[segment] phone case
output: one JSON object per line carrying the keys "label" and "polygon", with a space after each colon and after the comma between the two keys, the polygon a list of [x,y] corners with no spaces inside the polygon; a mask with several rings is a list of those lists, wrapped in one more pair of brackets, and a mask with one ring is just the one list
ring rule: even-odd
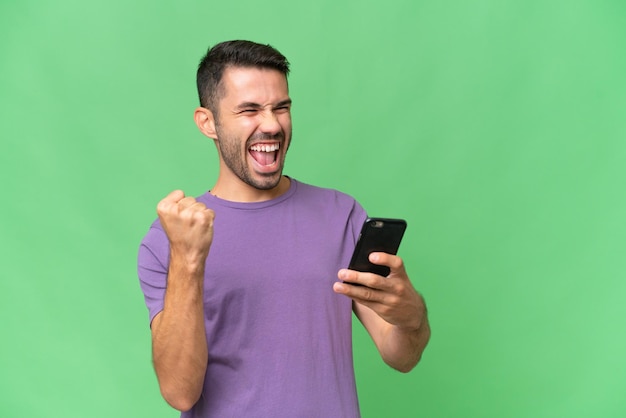
{"label": "phone case", "polygon": [[396,255],[398,250],[407,225],[406,221],[402,219],[378,218],[368,218],[364,223],[349,266],[350,269],[363,272],[371,272],[385,277],[390,274],[390,269],[386,266],[382,266],[373,264],[368,260],[369,254],[373,252],[383,252]]}

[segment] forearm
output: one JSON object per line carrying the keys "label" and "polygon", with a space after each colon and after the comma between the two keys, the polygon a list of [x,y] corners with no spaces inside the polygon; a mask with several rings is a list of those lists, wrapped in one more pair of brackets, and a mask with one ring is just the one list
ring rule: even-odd
{"label": "forearm", "polygon": [[197,267],[173,256],[171,259],[163,311],[153,320],[152,331],[153,361],[162,394],[166,401],[175,408],[181,410],[188,410],[196,403],[201,393],[208,360],[208,351],[204,324],[203,301],[203,263],[198,263]]}
{"label": "forearm", "polygon": [[391,367],[397,370],[405,373],[410,371],[417,365],[428,342],[430,337],[430,327],[425,315],[418,329],[403,329],[397,326],[389,325],[381,342],[379,350],[384,361]]}

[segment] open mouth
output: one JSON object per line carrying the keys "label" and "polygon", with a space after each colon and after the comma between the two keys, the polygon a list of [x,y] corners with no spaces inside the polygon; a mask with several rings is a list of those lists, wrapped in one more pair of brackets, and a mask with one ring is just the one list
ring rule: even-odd
{"label": "open mouth", "polygon": [[280,148],[280,143],[273,143],[271,144],[255,144],[249,148],[249,152],[252,157],[256,162],[262,166],[270,166],[274,164],[277,160],[278,152]]}

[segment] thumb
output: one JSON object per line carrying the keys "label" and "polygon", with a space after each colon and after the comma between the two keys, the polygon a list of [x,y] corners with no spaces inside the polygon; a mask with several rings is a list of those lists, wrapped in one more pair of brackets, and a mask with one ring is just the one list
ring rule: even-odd
{"label": "thumb", "polygon": [[182,190],[174,190],[161,200],[157,205],[157,211],[159,214],[167,212],[181,200],[186,196]]}

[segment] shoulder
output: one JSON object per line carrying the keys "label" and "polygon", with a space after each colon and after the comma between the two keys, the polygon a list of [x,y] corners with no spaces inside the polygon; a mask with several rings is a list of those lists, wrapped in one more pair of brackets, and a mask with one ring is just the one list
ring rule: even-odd
{"label": "shoulder", "polygon": [[366,217],[366,212],[359,202],[352,196],[339,190],[311,185],[292,179],[295,182],[296,190],[294,197],[298,205],[306,208],[315,212],[319,215],[324,215],[332,217],[345,217],[356,220],[358,222]]}
{"label": "shoulder", "polygon": [[296,194],[300,199],[307,200],[312,200],[327,203],[325,204],[333,203],[341,205],[347,205],[360,204],[351,195],[335,189],[316,186],[298,181],[299,180],[291,179],[295,182],[296,188]]}

